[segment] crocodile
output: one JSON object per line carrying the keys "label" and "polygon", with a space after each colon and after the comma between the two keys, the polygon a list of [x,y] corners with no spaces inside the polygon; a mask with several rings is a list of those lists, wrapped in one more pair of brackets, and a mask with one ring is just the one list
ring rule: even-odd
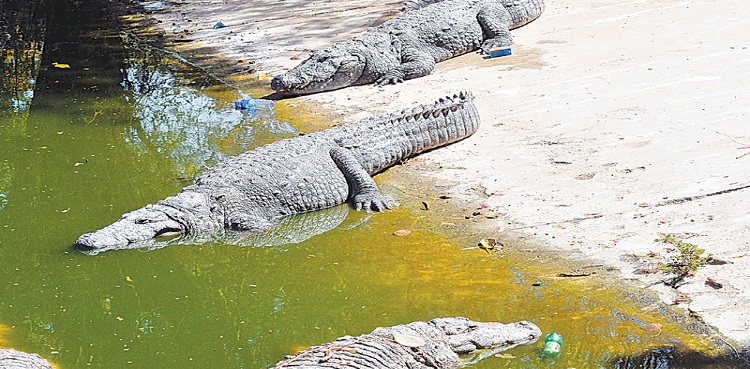
{"label": "crocodile", "polygon": [[162,235],[173,234],[201,235],[224,230],[256,232],[268,231],[282,217],[328,208],[349,201],[357,210],[380,211],[392,208],[390,202],[379,190],[371,176],[416,154],[464,139],[477,131],[480,121],[471,92],[462,92],[440,99],[431,104],[409,108],[383,115],[366,118],[354,123],[341,125],[325,130],[272,143],[230,158],[205,171],[178,194],[123,215],[119,220],[99,230],[80,236],[75,242],[79,249],[86,251],[144,247],[138,242],[151,240]]}
{"label": "crocodile", "polygon": [[0,348],[0,368],[7,369],[53,369],[54,367],[47,361],[37,354],[30,354],[11,349],[4,349]]}
{"label": "crocodile", "polygon": [[540,16],[545,7],[544,0],[449,0],[435,1],[423,0],[411,6],[397,16],[378,26],[370,28],[363,34],[350,40],[340,42],[314,52],[296,67],[272,79],[271,86],[281,96],[295,96],[333,90],[350,86],[374,83],[381,85],[392,84],[430,74],[438,62],[479,49],[486,54],[493,47],[508,47],[512,42],[510,30],[529,23]]}
{"label": "crocodile", "polygon": [[[377,328],[371,333],[355,337],[345,336],[331,342],[310,348],[277,363],[274,369],[289,368],[304,368],[308,369],[323,368],[355,368],[426,369],[430,368],[443,369],[454,368],[468,364],[458,356],[472,353],[478,350],[489,349],[486,354],[493,354],[520,345],[534,343],[541,335],[541,330],[531,322],[523,321],[507,324],[496,322],[475,322],[464,317],[434,318],[427,322],[420,321],[391,327]],[[476,361],[488,355],[481,355]]]}

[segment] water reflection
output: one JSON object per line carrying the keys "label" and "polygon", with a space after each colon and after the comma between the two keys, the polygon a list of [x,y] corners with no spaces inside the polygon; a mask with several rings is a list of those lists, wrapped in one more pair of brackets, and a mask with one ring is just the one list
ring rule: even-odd
{"label": "water reflection", "polygon": [[[44,8],[40,1],[1,1],[0,6],[0,137],[4,141],[21,136],[27,132],[26,127],[37,77],[39,73],[44,42],[43,36],[45,28],[44,15]],[[0,212],[7,206],[12,179],[12,164],[6,156],[0,164]]]}
{"label": "water reflection", "polygon": [[11,175],[11,171],[8,163],[4,162],[0,162],[0,212],[4,209],[8,202],[7,198],[10,191],[11,183],[12,179]]}
{"label": "water reflection", "polygon": [[[194,76],[186,75],[176,67],[189,67],[164,60],[167,56],[141,46],[130,49],[130,57],[123,72],[123,86],[127,93],[127,100],[134,108],[134,118],[138,124],[127,128],[126,139],[138,152],[149,152],[155,150],[176,164],[174,170],[182,175],[191,176],[203,168],[224,160],[228,157],[283,138],[296,136],[298,132],[290,123],[276,120],[274,112],[266,110],[248,111],[238,111],[234,109],[231,100],[213,97],[196,85]],[[229,93],[230,98],[245,97],[240,91]]]}
{"label": "water reflection", "polygon": [[[170,237],[165,237],[138,242],[135,247],[145,250],[154,250],[174,245],[191,245],[218,244],[244,246],[265,247],[287,246],[302,243],[316,236],[334,229],[340,226],[342,230],[349,230],[367,222],[374,213],[354,212],[350,215],[350,207],[347,203],[337,206],[317,211],[293,215],[279,219],[270,230],[260,233],[240,232],[228,230],[211,234]],[[81,250],[84,254],[94,255],[118,249],[132,249],[135,245],[131,244],[126,246],[91,250]],[[280,252],[287,248],[281,247]]]}
{"label": "water reflection", "polygon": [[45,27],[43,6],[40,1],[16,2],[4,2],[0,2],[0,117],[3,122],[3,128],[17,127],[17,129],[23,125],[33,98],[36,78],[39,72],[44,41],[43,35]]}

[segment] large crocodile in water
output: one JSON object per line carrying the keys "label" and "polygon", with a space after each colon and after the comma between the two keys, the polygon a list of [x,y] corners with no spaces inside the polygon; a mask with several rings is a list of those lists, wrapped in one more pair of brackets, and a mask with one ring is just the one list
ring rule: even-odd
{"label": "large crocodile in water", "polygon": [[162,235],[176,233],[201,235],[226,229],[240,231],[260,232],[270,229],[275,221],[285,216],[327,208],[350,201],[357,210],[380,211],[391,208],[389,202],[380,192],[371,176],[405,159],[422,152],[466,138],[477,130],[480,120],[470,92],[463,92],[443,98],[430,105],[423,105],[382,116],[374,117],[303,136],[274,142],[231,158],[206,171],[198,177],[193,185],[186,187],[178,194],[126,214],[112,224],[95,232],[84,234],[77,239],[76,245],[84,249],[104,250],[141,247],[138,241],[146,241]]}
{"label": "large crocodile in water", "polygon": [[273,369],[290,368],[322,369],[327,368],[348,368],[371,369],[379,368],[400,369],[451,369],[467,363],[459,358],[459,354],[469,354],[477,350],[488,349],[490,354],[509,349],[518,345],[533,343],[540,337],[541,331],[537,326],[527,321],[505,324],[494,322],[480,323],[461,317],[454,318],[438,318],[425,322],[417,322],[385,328],[378,328],[371,333],[355,337],[346,336],[329,343],[313,347],[278,363]]}
{"label": "large crocodile in water", "polygon": [[416,5],[379,26],[371,28],[362,35],[315,52],[307,59],[291,70],[274,78],[270,86],[279,93],[290,96],[315,93],[356,85],[375,83],[383,85],[423,76],[431,73],[437,63],[456,56],[479,49],[486,53],[493,47],[508,47],[512,42],[510,30],[526,24],[540,16],[544,9],[544,0],[446,0],[440,1],[418,0]]}

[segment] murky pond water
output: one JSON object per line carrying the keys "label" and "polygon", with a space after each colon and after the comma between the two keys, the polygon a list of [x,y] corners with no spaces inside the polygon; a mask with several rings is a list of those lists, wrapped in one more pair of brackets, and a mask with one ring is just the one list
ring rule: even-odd
{"label": "murky pond water", "polygon": [[[4,83],[0,129],[0,345],[43,355],[63,368],[184,368],[265,368],[304,347],[326,342],[347,334],[363,334],[378,327],[459,314],[480,321],[531,320],[547,332],[556,331],[565,336],[563,355],[553,360],[540,358],[541,343],[512,349],[507,356],[484,359],[475,368],[606,368],[731,367],[712,358],[717,349],[707,335],[696,334],[633,294],[610,288],[605,279],[554,279],[555,271],[534,255],[461,250],[482,236],[445,205],[422,211],[421,202],[441,203],[426,193],[397,185],[400,168],[377,177],[384,191],[402,203],[393,211],[382,214],[361,214],[343,206],[290,219],[271,237],[241,238],[142,250],[112,251],[93,256],[77,252],[72,245],[77,236],[111,223],[122,214],[175,193],[206,166],[263,143],[296,135],[301,122],[283,122],[266,115],[248,115],[233,110],[230,106],[238,91],[220,86],[157,50],[132,46],[134,41],[90,13],[58,0],[57,18],[48,21],[44,48],[27,44],[23,83]],[[407,237],[393,236],[397,229],[413,230]],[[456,224],[450,232],[444,229],[445,222]],[[90,18],[73,18],[78,12]],[[662,329],[649,329],[658,322]]]}

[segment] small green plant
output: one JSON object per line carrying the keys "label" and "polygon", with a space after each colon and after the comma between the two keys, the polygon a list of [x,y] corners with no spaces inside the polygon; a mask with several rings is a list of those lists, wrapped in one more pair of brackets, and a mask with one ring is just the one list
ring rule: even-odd
{"label": "small green plant", "polygon": [[653,242],[658,242],[670,244],[676,247],[678,252],[677,254],[666,259],[666,263],[661,263],[660,267],[663,272],[674,274],[674,277],[664,283],[673,288],[677,288],[680,283],[687,277],[692,277],[700,267],[707,264],[710,255],[704,255],[705,250],[694,245],[677,239],[671,235],[667,235],[663,238],[657,239]]}

